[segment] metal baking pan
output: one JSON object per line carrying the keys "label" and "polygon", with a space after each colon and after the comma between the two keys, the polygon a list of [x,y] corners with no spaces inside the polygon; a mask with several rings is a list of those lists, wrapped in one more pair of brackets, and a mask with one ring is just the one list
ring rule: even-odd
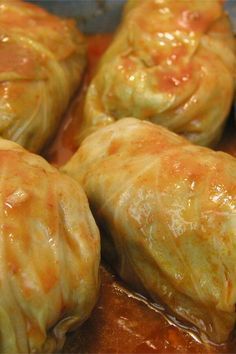
{"label": "metal baking pan", "polygon": [[[122,9],[125,0],[35,0],[30,2],[32,2],[46,8],[50,11],[58,15],[65,17],[72,17],[76,19],[81,30],[86,33],[95,33],[110,32],[114,30],[119,22]],[[236,32],[236,0],[226,0],[225,7],[229,14],[232,20],[235,32]]]}

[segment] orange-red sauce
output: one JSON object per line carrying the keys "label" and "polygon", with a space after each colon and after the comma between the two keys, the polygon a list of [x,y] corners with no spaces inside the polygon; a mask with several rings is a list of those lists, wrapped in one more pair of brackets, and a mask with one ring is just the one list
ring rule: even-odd
{"label": "orange-red sauce", "polygon": [[80,88],[79,93],[75,98],[70,107],[67,113],[55,139],[51,146],[47,150],[44,155],[49,161],[58,166],[63,165],[76,150],[75,135],[79,128],[81,122],[83,111],[83,104],[86,91],[89,82],[94,73],[99,59],[103,53],[109,45],[114,35],[111,34],[96,35],[88,36],[88,64],[86,72],[84,76],[83,82]]}
{"label": "orange-red sauce", "polygon": [[[170,323],[161,312],[149,306],[147,302],[138,298],[126,290],[112,273],[103,267],[101,269],[101,281],[102,285],[98,303],[91,316],[78,330],[69,336],[64,348],[64,353],[94,353],[98,354],[119,353],[173,353],[236,353],[236,345],[235,341],[221,346],[216,346],[200,343],[191,335],[191,331],[181,329],[173,323]],[[81,121],[83,101],[87,86],[97,64],[98,59],[109,44],[112,38],[112,35],[96,35],[89,37],[89,66],[84,79],[84,83],[78,96],[72,104],[59,132],[54,142],[47,150],[46,157],[53,163],[57,165],[61,165],[72,155],[76,148],[74,141],[74,135]],[[232,128],[233,122],[231,121],[226,128],[222,141],[219,145],[219,149],[230,153],[236,157],[236,127]]]}
{"label": "orange-red sauce", "polygon": [[137,298],[123,288],[114,276],[102,267],[102,286],[99,301],[90,318],[73,334],[69,336],[64,349],[64,353],[77,353],[100,354],[121,353],[119,354],[137,353],[141,354],[148,353],[166,353],[170,354],[181,353],[197,353],[201,354],[216,353],[236,353],[236,344],[232,342],[231,344],[223,346],[215,346],[200,343],[186,331],[181,329],[167,321],[161,313],[149,307],[145,301],[138,300]]}

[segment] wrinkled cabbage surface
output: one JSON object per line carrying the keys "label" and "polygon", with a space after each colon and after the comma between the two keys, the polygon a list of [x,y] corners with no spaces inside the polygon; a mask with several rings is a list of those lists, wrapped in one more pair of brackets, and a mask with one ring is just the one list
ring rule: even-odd
{"label": "wrinkled cabbage surface", "polygon": [[64,336],[67,331],[82,323],[89,315],[96,301],[99,286],[98,269],[100,256],[99,233],[89,208],[86,196],[81,187],[70,178],[61,174],[40,157],[26,151],[15,143],[0,139],[0,267],[0,353],[49,353],[59,350],[64,342]]}
{"label": "wrinkled cabbage surface", "polygon": [[125,117],[130,116],[162,125],[177,133],[185,136],[193,142],[202,145],[214,145],[219,139],[221,134],[232,103],[234,87],[234,78],[236,64],[234,39],[228,16],[224,11],[222,0],[205,1],[201,0],[129,0],[126,5],[121,24],[112,43],[102,58],[94,78],[90,84],[86,98],[84,110],[84,122],[78,134],[79,143],[86,136],[98,128]]}
{"label": "wrinkled cabbage surface", "polygon": [[33,151],[39,151],[54,133],[73,93],[78,86],[85,64],[85,54],[86,48],[84,39],[72,21],[59,19],[34,5],[17,0],[0,0],[0,136],[15,141]]}
{"label": "wrinkled cabbage surface", "polygon": [[228,339],[235,325],[236,317],[235,307],[236,301],[236,159],[227,154],[195,145],[160,126],[144,121],[131,118],[127,118],[103,128],[86,138],[77,152],[63,170],[80,182],[85,189],[93,214],[102,231],[102,243],[104,256],[117,271],[120,276],[137,291],[147,294],[155,301],[162,301],[177,315],[193,324],[212,341],[220,343]]}

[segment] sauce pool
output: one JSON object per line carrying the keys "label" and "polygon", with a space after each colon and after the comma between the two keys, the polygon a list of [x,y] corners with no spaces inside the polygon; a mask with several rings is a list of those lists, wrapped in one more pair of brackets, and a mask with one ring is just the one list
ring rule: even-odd
{"label": "sauce pool", "polygon": [[[178,327],[174,321],[169,321],[163,312],[153,307],[143,299],[128,291],[116,277],[102,265],[101,270],[101,290],[97,305],[89,319],[76,331],[68,336],[63,353],[94,353],[98,354],[119,353],[136,353],[140,354],[147,353],[210,353],[236,353],[236,341],[220,346],[200,343],[192,334],[191,330],[184,330]],[[83,102],[88,84],[94,72],[99,59],[112,40],[112,34],[88,36],[88,68],[78,95],[72,103],[57,135],[52,145],[47,148],[43,155],[53,164],[59,166],[65,163],[76,150],[75,133],[81,122]],[[236,156],[236,127],[233,128],[233,118],[228,123],[218,149],[225,151]]]}

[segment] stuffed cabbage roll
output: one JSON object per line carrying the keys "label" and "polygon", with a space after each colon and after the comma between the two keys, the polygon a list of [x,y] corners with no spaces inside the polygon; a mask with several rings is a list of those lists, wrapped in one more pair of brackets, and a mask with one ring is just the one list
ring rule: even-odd
{"label": "stuffed cabbage roll", "polygon": [[86,48],[84,39],[72,21],[59,19],[34,5],[17,0],[0,0],[0,136],[15,141],[33,151],[39,151],[54,133],[72,95],[80,82],[82,72],[85,66],[85,56]]}
{"label": "stuffed cabbage roll", "polygon": [[212,341],[220,343],[228,339],[235,325],[236,319],[236,159],[226,154],[195,145],[162,127],[132,118],[126,118],[99,130],[85,139],[78,151],[64,167],[64,171],[81,183],[88,197],[91,208],[96,220],[102,231],[102,245],[104,256],[117,271],[120,276],[137,291],[147,294],[155,301],[161,300],[176,314],[198,328],[202,336],[206,335]]}
{"label": "stuffed cabbage roll", "polygon": [[100,248],[99,233],[89,208],[87,199],[81,187],[74,181],[68,177],[61,174],[40,157],[29,153],[15,143],[0,138],[0,159],[1,163],[0,182],[1,225],[0,240],[0,353],[49,353],[60,349],[63,345],[65,333],[85,320],[89,315],[96,301],[99,285],[98,271],[100,256]]}
{"label": "stuffed cabbage roll", "polygon": [[84,120],[78,135],[79,142],[86,136],[98,128],[124,117],[131,116],[162,125],[200,145],[210,145],[216,143],[219,138],[232,103],[234,87],[233,75],[236,67],[235,46],[233,35],[228,16],[224,11],[222,0],[205,1],[201,0],[128,0],[125,8],[122,22],[112,43],[102,58],[87,93],[84,109]]}

